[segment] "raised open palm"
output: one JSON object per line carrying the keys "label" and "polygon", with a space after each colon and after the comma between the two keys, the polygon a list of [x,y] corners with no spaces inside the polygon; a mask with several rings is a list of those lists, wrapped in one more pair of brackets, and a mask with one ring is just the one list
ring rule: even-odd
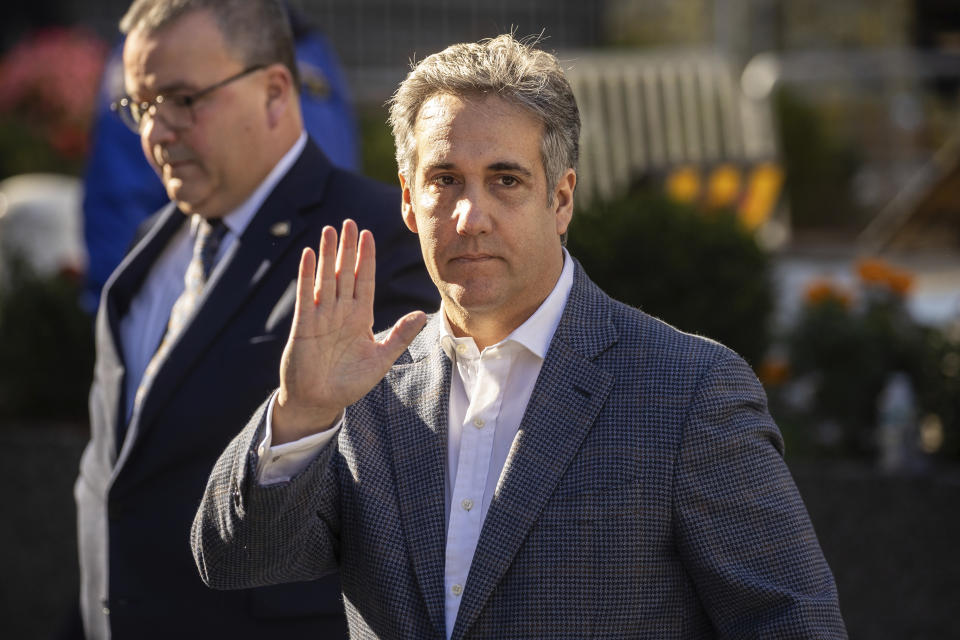
{"label": "raised open palm", "polygon": [[375,246],[372,234],[365,230],[359,234],[355,222],[349,219],[344,221],[338,248],[336,230],[328,226],[323,229],[319,251],[319,262],[312,249],[305,249],[301,257],[293,324],[281,361],[279,391],[273,417],[273,444],[281,444],[330,428],[345,407],[360,399],[376,385],[425,324],[425,314],[421,311],[412,312],[397,321],[382,343],[376,340],[372,331],[375,275]]}

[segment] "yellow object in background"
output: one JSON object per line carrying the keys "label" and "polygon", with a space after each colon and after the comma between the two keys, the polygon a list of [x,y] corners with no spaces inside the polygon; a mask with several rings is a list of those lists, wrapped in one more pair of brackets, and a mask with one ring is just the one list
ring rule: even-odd
{"label": "yellow object in background", "polygon": [[770,219],[779,200],[785,172],[775,163],[767,162],[758,165],[752,169],[742,169],[732,164],[720,164],[702,178],[702,168],[690,166],[677,167],[665,177],[665,190],[668,196],[675,201],[686,204],[701,204],[705,210],[729,209],[736,208],[741,223],[749,230],[755,231]]}
{"label": "yellow object in background", "polygon": [[740,195],[741,189],[741,177],[740,170],[729,163],[716,167],[709,176],[706,197],[706,206],[716,209],[733,207]]}
{"label": "yellow object in background", "polygon": [[666,191],[669,197],[679,202],[688,204],[695,203],[699,198],[701,187],[700,182],[700,178],[698,170],[692,167],[681,167],[671,172],[668,176],[666,182]]}
{"label": "yellow object in background", "polygon": [[768,220],[772,213],[779,197],[784,175],[781,168],[773,163],[764,163],[756,167],[750,174],[743,200],[739,208],[739,216],[744,225],[749,229],[756,229]]}

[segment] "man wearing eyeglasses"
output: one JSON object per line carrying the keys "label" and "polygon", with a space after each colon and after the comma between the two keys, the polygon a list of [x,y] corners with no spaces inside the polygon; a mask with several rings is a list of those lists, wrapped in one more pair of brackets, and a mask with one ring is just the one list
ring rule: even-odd
{"label": "man wearing eyeglasses", "polygon": [[375,328],[386,326],[411,309],[437,306],[437,294],[424,269],[416,237],[405,229],[397,212],[400,192],[335,168],[303,131],[293,44],[286,14],[277,0],[136,0],[120,24],[127,36],[123,58],[127,96],[114,106],[140,138],[145,155],[157,171],[173,203],[151,218],[140,240],[106,283],[97,319],[97,361],[90,401],[92,438],[83,456],[76,488],[81,575],[81,610],[87,638],[253,637],[315,638],[342,637],[345,632],[338,583],[328,580],[227,593],[208,590],[197,576],[189,546],[189,527],[215,458],[273,385],[294,308],[296,267],[302,247],[318,245],[323,227],[349,217],[376,231],[379,243]]}

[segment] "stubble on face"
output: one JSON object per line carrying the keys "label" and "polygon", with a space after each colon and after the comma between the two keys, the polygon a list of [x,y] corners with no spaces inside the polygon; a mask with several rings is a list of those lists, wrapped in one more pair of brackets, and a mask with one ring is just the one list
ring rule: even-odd
{"label": "stubble on face", "polygon": [[425,260],[444,301],[444,307],[453,329],[478,340],[478,332],[501,339],[529,317],[552,290],[562,268],[562,255],[555,212],[545,205],[546,182],[540,155],[542,124],[526,112],[499,97],[460,98],[441,94],[429,99],[422,108],[415,127],[418,163],[411,198]]}

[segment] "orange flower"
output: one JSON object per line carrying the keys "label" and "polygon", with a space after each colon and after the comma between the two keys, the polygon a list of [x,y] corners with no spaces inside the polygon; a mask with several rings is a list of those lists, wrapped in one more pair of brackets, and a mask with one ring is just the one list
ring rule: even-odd
{"label": "orange flower", "polygon": [[815,279],[808,284],[805,294],[805,299],[808,305],[814,306],[828,302],[834,302],[845,308],[849,307],[851,302],[849,293],[838,287],[834,283],[828,279]]}
{"label": "orange flower", "polygon": [[909,292],[913,285],[913,279],[912,275],[902,271],[889,274],[887,285],[888,285],[891,290],[901,296],[905,296]]}
{"label": "orange flower", "polygon": [[875,258],[861,259],[856,266],[857,273],[864,284],[884,287],[896,294],[902,296],[906,295],[913,286],[913,276],[907,271],[898,269],[883,261]]}
{"label": "orange flower", "polygon": [[856,269],[858,275],[864,283],[878,284],[885,282],[889,267],[886,263],[878,259],[863,259],[857,262]]}
{"label": "orange flower", "polygon": [[790,369],[789,364],[784,358],[771,357],[767,357],[760,365],[757,372],[759,378],[763,385],[768,386],[777,386],[782,384],[788,380],[790,376]]}

